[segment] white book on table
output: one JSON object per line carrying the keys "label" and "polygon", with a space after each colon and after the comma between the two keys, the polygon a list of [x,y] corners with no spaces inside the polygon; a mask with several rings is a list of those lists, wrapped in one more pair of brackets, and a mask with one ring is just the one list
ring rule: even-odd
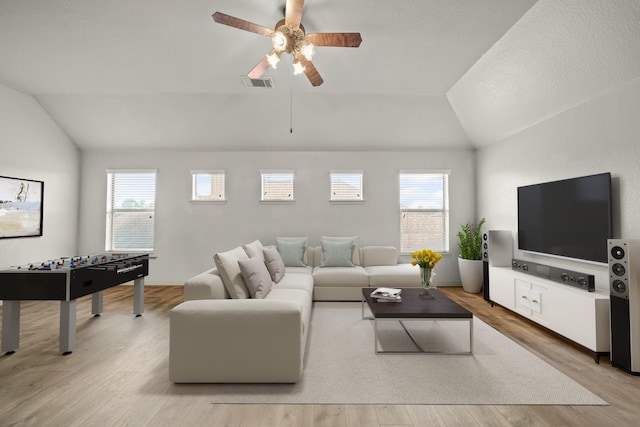
{"label": "white book on table", "polygon": [[380,287],[371,293],[371,297],[378,299],[401,300],[401,289],[384,287]]}

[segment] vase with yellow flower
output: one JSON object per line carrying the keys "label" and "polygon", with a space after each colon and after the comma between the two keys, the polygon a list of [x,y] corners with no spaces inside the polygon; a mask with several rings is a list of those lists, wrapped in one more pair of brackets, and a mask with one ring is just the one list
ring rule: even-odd
{"label": "vase with yellow flower", "polygon": [[419,266],[420,270],[420,275],[423,292],[420,294],[424,297],[430,298],[434,297],[431,293],[432,285],[432,277],[433,269],[437,263],[442,259],[442,255],[429,249],[424,249],[412,252],[409,254],[412,258],[411,264],[414,266]]}

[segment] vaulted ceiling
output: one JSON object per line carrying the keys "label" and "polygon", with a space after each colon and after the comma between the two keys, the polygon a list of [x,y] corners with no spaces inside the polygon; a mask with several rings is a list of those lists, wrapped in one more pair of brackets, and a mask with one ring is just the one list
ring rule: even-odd
{"label": "vaulted ceiling", "polygon": [[[314,64],[325,80],[321,87],[312,87],[304,76],[291,76],[291,57],[284,57],[277,69],[265,72],[276,83],[273,89],[243,87],[241,80],[270,49],[269,38],[214,23],[210,15],[218,11],[270,27],[283,17],[284,0],[38,0],[20,1],[0,0],[0,82],[33,96],[82,150],[107,147],[206,150],[306,150],[467,149],[503,135],[483,131],[478,98],[496,91],[468,80],[475,75],[490,73],[493,67],[509,67],[502,56],[487,66],[485,56],[495,55],[496,46],[518,51],[523,46],[500,40],[520,21],[526,35],[538,34],[553,45],[535,25],[552,14],[533,10],[536,0],[306,0],[302,20],[307,32],[361,32],[363,42],[359,48],[317,48]],[[629,79],[636,71],[632,68],[619,79]],[[552,12],[554,2],[540,0]],[[537,42],[518,37],[509,40]]]}

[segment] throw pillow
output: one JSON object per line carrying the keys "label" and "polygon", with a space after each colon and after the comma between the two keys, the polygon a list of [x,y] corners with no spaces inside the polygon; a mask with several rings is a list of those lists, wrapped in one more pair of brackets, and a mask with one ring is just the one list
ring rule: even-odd
{"label": "throw pillow", "polygon": [[277,239],[276,242],[277,249],[281,256],[284,262],[284,265],[288,267],[305,267],[304,256],[306,244],[306,240],[285,240]]}
{"label": "throw pillow", "polygon": [[224,285],[231,298],[236,299],[244,299],[250,297],[243,279],[240,269],[238,265],[238,261],[244,259],[248,259],[247,253],[240,247],[238,247],[230,251],[214,254],[214,260],[217,268],[221,276]]}
{"label": "throw pillow", "polygon": [[272,282],[270,274],[264,262],[258,257],[254,257],[246,260],[239,260],[238,264],[240,268],[242,276],[252,298],[257,298],[262,299],[268,294],[272,286]]}
{"label": "throw pillow", "polygon": [[305,265],[309,265],[311,264],[308,259],[308,237],[304,237],[300,236],[302,237],[277,237],[276,240],[276,245],[278,241],[283,242],[299,242],[300,240],[304,241],[304,252],[303,256],[302,261]]}
{"label": "throw pillow", "polygon": [[337,237],[321,236],[321,240],[338,242],[341,241],[353,241],[352,263],[355,265],[361,265],[360,256],[360,251],[358,241],[358,236],[344,237]]}
{"label": "throw pillow", "polygon": [[323,255],[323,259],[320,267],[353,267],[354,265],[352,261],[352,252],[354,244],[354,240],[336,241],[331,241],[321,240],[321,244]]}
{"label": "throw pillow", "polygon": [[271,276],[273,282],[277,283],[281,280],[285,273],[285,265],[276,247],[272,246],[268,246],[263,249],[263,252],[266,266]]}
{"label": "throw pillow", "polygon": [[242,246],[249,258],[257,257],[260,258],[264,263],[263,247],[262,243],[258,240],[256,240],[248,244],[246,244]]}

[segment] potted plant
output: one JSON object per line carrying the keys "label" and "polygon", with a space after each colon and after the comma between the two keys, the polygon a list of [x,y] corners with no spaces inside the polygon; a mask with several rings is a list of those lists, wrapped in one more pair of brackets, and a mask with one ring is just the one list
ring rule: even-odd
{"label": "potted plant", "polygon": [[481,291],[483,283],[482,258],[482,240],[481,229],[486,220],[483,217],[477,224],[469,222],[460,226],[461,230],[457,234],[460,253],[458,261],[460,275],[463,288],[466,292],[477,293]]}

